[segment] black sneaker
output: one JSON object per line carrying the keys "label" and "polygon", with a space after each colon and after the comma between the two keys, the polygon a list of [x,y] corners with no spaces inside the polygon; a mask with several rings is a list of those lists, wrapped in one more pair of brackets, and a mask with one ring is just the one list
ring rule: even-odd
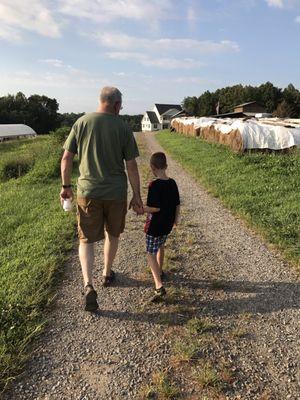
{"label": "black sneaker", "polygon": [[97,310],[99,307],[97,301],[97,293],[94,289],[92,285],[88,284],[85,288],[85,311],[88,311],[92,312],[97,311]]}
{"label": "black sneaker", "polygon": [[105,287],[110,286],[115,280],[115,272],[112,270],[111,269],[110,276],[103,276],[102,279],[102,286]]}
{"label": "black sneaker", "polygon": [[161,288],[157,289],[155,289],[155,293],[153,297],[150,300],[150,301],[155,303],[157,302],[161,302],[164,298],[166,295],[166,291],[164,287],[162,286]]}

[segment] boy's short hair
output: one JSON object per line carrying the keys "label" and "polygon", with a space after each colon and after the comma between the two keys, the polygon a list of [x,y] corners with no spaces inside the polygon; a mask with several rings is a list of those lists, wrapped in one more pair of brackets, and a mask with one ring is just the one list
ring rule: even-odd
{"label": "boy's short hair", "polygon": [[163,169],[167,168],[167,161],[165,153],[161,152],[155,152],[157,153],[153,153],[150,160],[150,164],[154,166],[155,168],[159,169]]}

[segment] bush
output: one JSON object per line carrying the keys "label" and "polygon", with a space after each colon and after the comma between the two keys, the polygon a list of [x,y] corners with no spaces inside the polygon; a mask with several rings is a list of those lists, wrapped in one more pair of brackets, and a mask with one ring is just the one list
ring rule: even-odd
{"label": "bush", "polygon": [[56,139],[59,144],[63,144],[68,136],[70,132],[70,128],[68,127],[61,127],[50,133]]}
{"label": "bush", "polygon": [[18,178],[25,175],[31,169],[34,164],[34,160],[32,159],[23,159],[19,160],[16,160],[8,161],[2,165],[2,167],[0,171],[0,181],[5,181],[9,180],[13,178]]}

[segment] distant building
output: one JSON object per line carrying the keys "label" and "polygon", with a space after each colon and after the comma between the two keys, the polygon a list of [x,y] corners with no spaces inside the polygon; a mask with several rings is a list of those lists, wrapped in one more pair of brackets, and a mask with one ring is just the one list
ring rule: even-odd
{"label": "distant building", "polygon": [[235,106],[233,112],[229,112],[224,114],[220,114],[214,115],[211,117],[222,118],[236,118],[255,117],[256,115],[265,116],[263,117],[272,115],[267,113],[265,107],[255,101],[250,101],[252,102],[248,102]]}
{"label": "distant building", "polygon": [[184,112],[181,105],[167,104],[155,104],[152,111],[146,111],[142,119],[141,123],[143,132],[159,130],[164,129],[169,129],[171,120],[175,116],[181,116]]}
{"label": "distant building", "polygon": [[29,137],[34,137],[37,135],[35,131],[30,127],[26,125],[22,124],[0,124],[0,142],[5,140]]}
{"label": "distant building", "polygon": [[265,107],[264,107],[255,101],[251,101],[251,102],[244,103],[236,106],[234,108],[234,112],[236,113],[241,112],[247,114],[252,114],[254,115],[258,113],[266,113],[266,111]]}

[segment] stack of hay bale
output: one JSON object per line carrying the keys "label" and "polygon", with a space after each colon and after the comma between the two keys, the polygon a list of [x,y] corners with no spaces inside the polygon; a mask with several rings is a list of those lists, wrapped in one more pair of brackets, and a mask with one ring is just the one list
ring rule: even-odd
{"label": "stack of hay bale", "polygon": [[212,143],[219,143],[229,147],[236,152],[241,152],[248,149],[262,149],[281,150],[297,146],[300,146],[300,120],[296,120],[262,119],[250,118],[252,119],[212,118],[207,118],[185,117],[183,118],[176,118],[172,120],[171,125],[172,129],[181,134],[192,137],[199,137]]}

